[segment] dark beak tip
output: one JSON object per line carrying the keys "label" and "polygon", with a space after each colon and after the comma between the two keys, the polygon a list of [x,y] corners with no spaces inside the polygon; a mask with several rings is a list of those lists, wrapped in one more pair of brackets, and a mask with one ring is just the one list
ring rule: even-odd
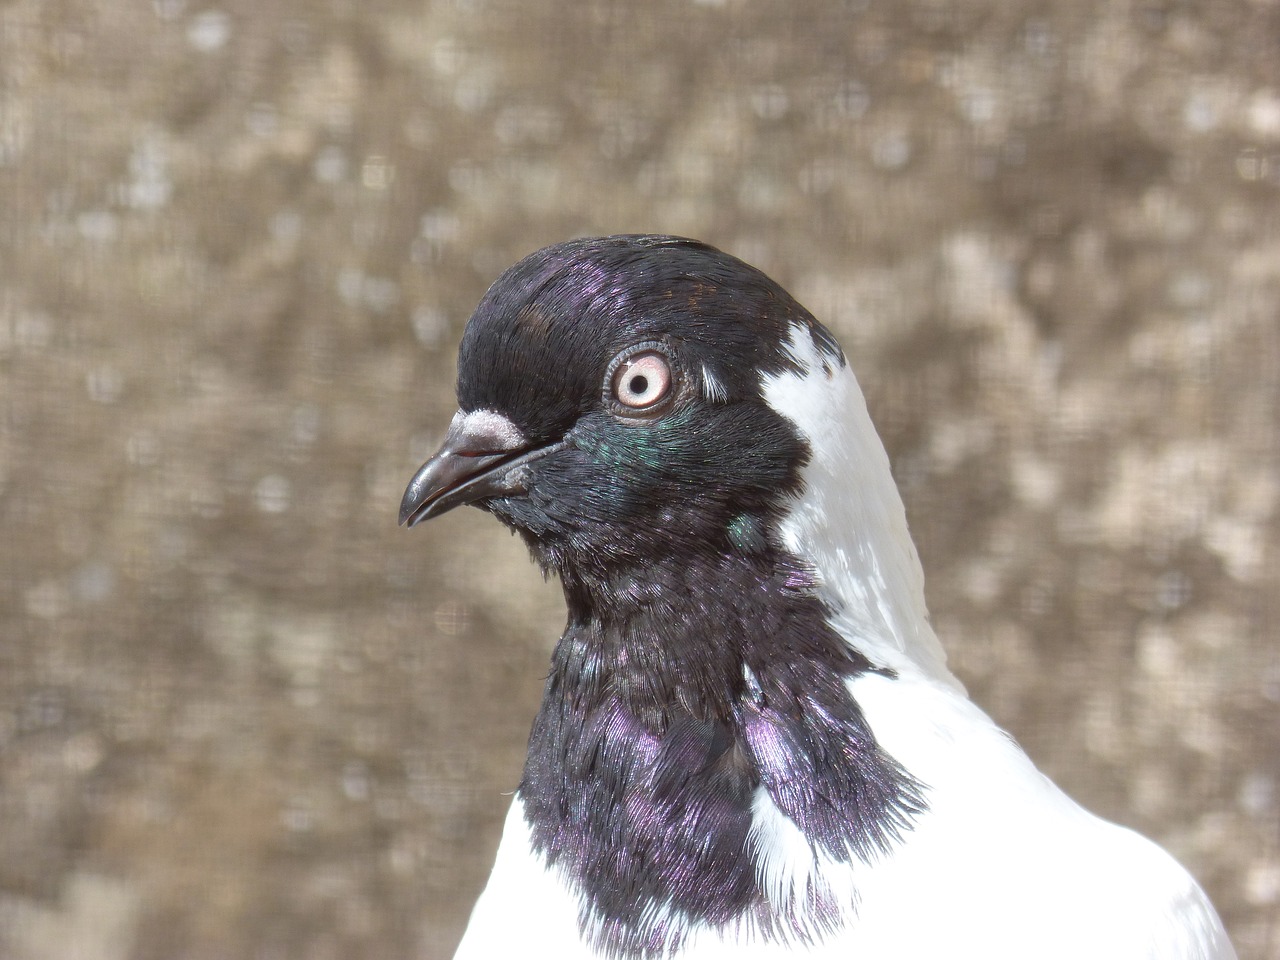
{"label": "dark beak tip", "polygon": [[412,529],[424,520],[428,519],[431,514],[428,509],[418,508],[411,506],[402,506],[398,521],[398,525],[407,529]]}
{"label": "dark beak tip", "polygon": [[428,515],[432,492],[431,485],[425,482],[424,474],[433,461],[427,461],[407,486],[399,508],[398,525],[411,529]]}

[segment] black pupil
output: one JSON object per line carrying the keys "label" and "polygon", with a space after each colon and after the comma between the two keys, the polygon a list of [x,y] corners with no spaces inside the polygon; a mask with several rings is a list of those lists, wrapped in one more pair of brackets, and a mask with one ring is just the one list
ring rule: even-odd
{"label": "black pupil", "polygon": [[629,388],[634,395],[641,395],[648,389],[648,378],[642,374],[637,374],[632,376],[629,382]]}

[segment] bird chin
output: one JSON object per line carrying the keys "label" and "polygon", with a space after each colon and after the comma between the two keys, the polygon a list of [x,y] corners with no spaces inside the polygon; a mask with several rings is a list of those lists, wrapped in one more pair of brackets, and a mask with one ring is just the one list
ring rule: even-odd
{"label": "bird chin", "polygon": [[559,566],[558,561],[563,552],[554,546],[562,539],[561,531],[555,530],[547,517],[537,510],[525,495],[487,498],[472,504],[492,515],[515,534],[519,535],[535,561],[546,571]]}

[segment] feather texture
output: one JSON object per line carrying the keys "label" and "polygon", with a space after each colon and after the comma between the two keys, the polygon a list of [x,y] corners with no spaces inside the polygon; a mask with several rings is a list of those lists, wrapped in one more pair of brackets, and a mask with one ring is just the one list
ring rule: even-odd
{"label": "feather texture", "polygon": [[[885,452],[843,351],[825,328],[764,274],[703,244],[664,236],[576,240],[534,253],[493,284],[467,328],[459,360],[460,415],[441,451],[413,478],[401,512],[409,523],[474,501],[521,534],[537,560],[560,577],[569,609],[493,871],[456,956],[484,960],[537,952],[578,960],[857,958],[1230,960],[1235,954],[1210,903],[1188,873],[1155,844],[1080,809],[1037,770],[1012,740],[966,698],[928,621],[921,568]],[[641,410],[621,404],[612,373],[642,351],[647,375],[633,383]]]}

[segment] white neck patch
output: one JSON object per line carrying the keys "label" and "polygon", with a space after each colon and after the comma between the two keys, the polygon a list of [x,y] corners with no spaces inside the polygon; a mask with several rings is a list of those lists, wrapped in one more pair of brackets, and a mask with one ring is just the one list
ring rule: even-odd
{"label": "white neck patch", "polygon": [[819,594],[833,611],[833,627],[874,664],[900,672],[922,673],[960,689],[959,682],[947,671],[945,654],[928,621],[920,562],[907,527],[905,511],[891,472],[889,460],[868,413],[863,395],[850,368],[822,355],[807,326],[795,324],[786,351],[802,370],[764,376],[761,389],[768,405],[791,421],[810,447],[811,458],[802,471],[803,489],[779,527],[785,547],[814,566],[820,579]]}

